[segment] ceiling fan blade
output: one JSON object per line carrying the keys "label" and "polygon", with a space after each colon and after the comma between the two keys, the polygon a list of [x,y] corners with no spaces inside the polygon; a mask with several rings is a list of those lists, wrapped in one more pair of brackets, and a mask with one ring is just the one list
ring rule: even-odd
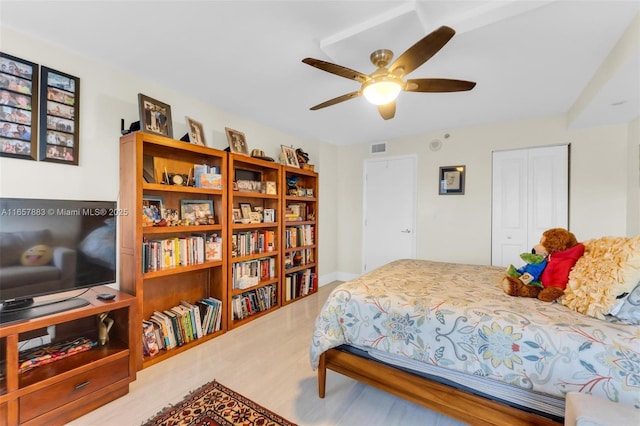
{"label": "ceiling fan blade", "polygon": [[327,72],[343,77],[348,79],[357,81],[361,83],[369,79],[369,76],[358,71],[353,70],[349,68],[338,65],[317,59],[311,58],[304,58],[302,62]]}
{"label": "ceiling fan blade", "polygon": [[462,80],[430,78],[423,79],[407,79],[404,90],[410,92],[452,92],[467,91],[472,89],[476,86],[476,82]]}
{"label": "ceiling fan blade", "polygon": [[392,119],[395,115],[396,109],[396,103],[397,102],[393,101],[392,102],[382,105],[378,105],[378,110],[383,119],[386,120]]}
{"label": "ceiling fan blade", "polygon": [[311,110],[316,110],[340,103],[351,99],[357,97],[361,95],[361,91],[355,91],[337,97],[324,102],[320,104],[314,106],[309,109]]}
{"label": "ceiling fan blade", "polygon": [[394,61],[388,68],[391,73],[396,75],[405,76],[420,66],[437,53],[453,36],[456,32],[451,28],[446,26],[442,26],[429,34],[409,48]]}

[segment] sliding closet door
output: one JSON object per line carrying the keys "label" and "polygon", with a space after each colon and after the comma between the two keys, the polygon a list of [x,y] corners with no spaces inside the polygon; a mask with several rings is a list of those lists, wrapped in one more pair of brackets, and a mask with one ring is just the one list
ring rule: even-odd
{"label": "sliding closet door", "polygon": [[569,164],[569,145],[493,152],[492,187],[492,264],[498,266],[519,265],[523,262],[518,258],[521,253],[529,251],[537,244],[543,231],[555,227],[568,228]]}

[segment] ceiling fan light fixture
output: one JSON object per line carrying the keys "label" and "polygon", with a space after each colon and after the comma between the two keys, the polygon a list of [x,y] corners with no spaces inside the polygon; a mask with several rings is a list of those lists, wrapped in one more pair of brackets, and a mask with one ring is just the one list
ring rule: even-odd
{"label": "ceiling fan light fixture", "polygon": [[402,89],[401,79],[392,76],[384,75],[372,78],[363,84],[362,92],[365,98],[371,103],[375,105],[384,105],[395,100]]}

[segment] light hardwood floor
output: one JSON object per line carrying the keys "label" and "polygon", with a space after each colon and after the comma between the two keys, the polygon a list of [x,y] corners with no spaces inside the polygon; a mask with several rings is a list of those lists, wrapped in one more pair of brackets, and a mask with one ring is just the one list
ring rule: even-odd
{"label": "light hardwood floor", "polygon": [[464,424],[332,372],[327,373],[326,398],[318,398],[316,372],[311,369],[309,359],[309,347],[313,325],[317,315],[328,295],[337,283],[333,283],[320,288],[318,293],[283,308],[199,346],[139,372],[136,381],[130,385],[130,393],[70,423],[77,426],[112,426],[139,425],[168,405],[179,402],[192,390],[214,379],[265,407],[300,425],[326,426],[333,425],[356,426],[383,426],[403,425],[454,426]]}

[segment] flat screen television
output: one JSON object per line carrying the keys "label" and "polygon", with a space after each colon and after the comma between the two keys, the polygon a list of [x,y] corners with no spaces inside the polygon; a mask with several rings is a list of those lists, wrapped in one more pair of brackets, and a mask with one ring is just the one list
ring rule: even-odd
{"label": "flat screen television", "polygon": [[79,307],[88,304],[86,300],[73,295],[59,298],[51,297],[36,299],[37,297],[113,283],[116,279],[116,229],[117,207],[115,201],[92,201],[14,198],[0,198],[0,323],[19,321]]}

